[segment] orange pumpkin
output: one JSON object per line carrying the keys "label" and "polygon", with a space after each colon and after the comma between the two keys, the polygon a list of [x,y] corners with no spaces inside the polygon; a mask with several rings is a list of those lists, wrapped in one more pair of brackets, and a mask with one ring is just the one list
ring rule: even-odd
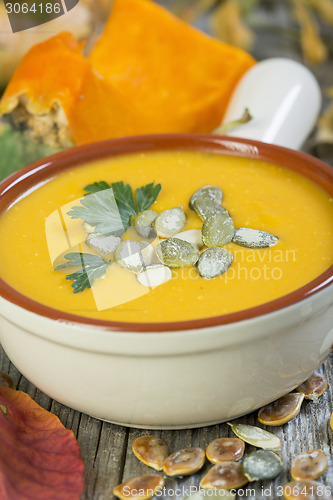
{"label": "orange pumpkin", "polygon": [[81,56],[81,46],[69,33],[64,33],[34,47],[23,59],[8,86],[0,104],[0,113],[15,113],[19,105],[30,113],[30,127],[40,128],[40,115],[58,110],[58,129],[62,130],[56,139],[81,144],[114,137],[147,133],[180,132],[210,132],[219,125],[231,94],[238,80],[255,62],[246,52],[211,38],[181,21],[150,0],[115,0],[112,11],[104,30],[88,58]]}

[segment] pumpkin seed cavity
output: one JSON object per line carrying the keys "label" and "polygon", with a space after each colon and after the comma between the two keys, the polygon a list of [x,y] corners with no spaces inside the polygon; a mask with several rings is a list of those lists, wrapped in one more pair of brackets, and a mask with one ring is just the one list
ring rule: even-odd
{"label": "pumpkin seed cavity", "polygon": [[172,273],[169,267],[162,264],[151,264],[145,268],[137,274],[137,279],[139,283],[146,287],[153,288],[163,284],[168,281],[172,278]]}
{"label": "pumpkin seed cavity", "polygon": [[206,454],[207,458],[210,462],[215,464],[220,463],[226,461],[236,461],[241,459],[244,453],[245,447],[245,442],[238,438],[219,438],[212,441],[208,446],[206,450]]}
{"label": "pumpkin seed cavity", "polygon": [[194,202],[199,198],[211,200],[217,203],[217,204],[221,204],[221,203],[223,199],[223,194],[221,189],[217,186],[211,185],[206,185],[208,186],[204,186],[199,189],[192,195],[189,204],[189,206],[193,211],[194,207]]}
{"label": "pumpkin seed cavity", "polygon": [[136,457],[142,462],[160,472],[163,468],[163,461],[167,458],[168,454],[168,447],[166,443],[159,438],[149,435],[147,436],[142,436],[134,440],[132,445],[132,449]]}
{"label": "pumpkin seed cavity", "polygon": [[153,226],[154,221],[155,221],[159,214],[153,210],[149,209],[143,211],[136,215],[131,218],[131,223],[135,228],[138,234],[143,238],[152,239],[156,237],[156,232]]}
{"label": "pumpkin seed cavity", "polygon": [[[156,475],[144,475],[132,478],[122,483],[113,489],[113,494],[122,500],[131,499],[135,499],[140,498],[140,500],[148,500],[164,487],[165,481],[163,477]],[[140,495],[137,493],[140,492]]]}
{"label": "pumpkin seed cavity", "polygon": [[175,235],[183,229],[186,223],[186,215],[181,207],[177,207],[166,210],[157,216],[154,223],[154,227],[156,231],[158,236],[162,238],[167,238],[171,237]]}
{"label": "pumpkin seed cavity", "polygon": [[117,247],[115,251],[115,259],[118,265],[124,268],[133,272],[138,273],[145,267],[150,264],[153,254],[153,249],[151,245],[147,242],[141,241],[122,241]]}
{"label": "pumpkin seed cavity", "polygon": [[158,258],[161,263],[172,268],[179,268],[193,265],[197,262],[198,258],[198,253],[191,243],[177,238],[169,238],[159,243],[156,248],[156,254]]}
{"label": "pumpkin seed cavity", "polygon": [[204,278],[209,279],[216,277],[226,272],[232,263],[233,257],[231,253],[225,249],[217,247],[209,248],[205,250],[200,254],[197,265],[198,271],[200,275]]}
{"label": "pumpkin seed cavity", "polygon": [[205,460],[205,453],[203,449],[198,447],[189,447],[177,451],[165,459],[163,466],[163,471],[166,475],[171,476],[185,476],[193,474],[197,472],[201,469],[204,464]]}
{"label": "pumpkin seed cavity", "polygon": [[214,465],[203,478],[200,483],[200,487],[204,489],[224,489],[229,490],[239,488],[243,486],[248,483],[248,479],[244,474],[240,463],[232,461],[227,461]]}
{"label": "pumpkin seed cavity", "polygon": [[314,480],[320,477],[326,470],[328,466],[328,460],[323,451],[318,449],[303,452],[296,456],[292,463],[291,470],[291,474],[294,480],[298,481],[307,480]]}
{"label": "pumpkin seed cavity", "polygon": [[282,449],[282,443],[278,437],[258,427],[249,425],[233,423],[228,423],[237,437],[241,439],[247,443],[256,447],[271,450],[278,450]]}
{"label": "pumpkin seed cavity", "polygon": [[245,457],[242,463],[243,472],[249,481],[266,480],[273,480],[282,472],[283,468],[283,464],[282,457],[276,453],[272,451],[266,450],[259,450],[250,454]]}
{"label": "pumpkin seed cavity", "polygon": [[196,213],[202,221],[206,220],[206,219],[212,215],[213,215],[226,212],[226,209],[222,206],[213,200],[209,199],[199,198],[195,200],[193,204],[193,208]]}
{"label": "pumpkin seed cavity", "polygon": [[233,222],[228,212],[226,211],[220,214],[216,214],[209,217],[204,221],[202,228],[202,237],[204,244],[208,247],[214,247],[223,246],[232,241],[233,236],[235,231]]}
{"label": "pumpkin seed cavity", "polygon": [[276,426],[282,425],[288,422],[295,417],[299,413],[302,403],[304,399],[304,394],[300,393],[290,393],[267,405],[260,409],[258,416],[258,421],[265,425]]}
{"label": "pumpkin seed cavity", "polygon": [[247,228],[239,228],[236,229],[232,239],[233,243],[242,246],[250,248],[266,248],[271,247],[277,244],[280,239],[276,236],[267,232],[255,229]]}
{"label": "pumpkin seed cavity", "polygon": [[308,378],[305,382],[298,387],[296,390],[304,394],[305,399],[315,401],[326,391],[327,387],[327,379],[323,376],[315,372],[312,376]]}

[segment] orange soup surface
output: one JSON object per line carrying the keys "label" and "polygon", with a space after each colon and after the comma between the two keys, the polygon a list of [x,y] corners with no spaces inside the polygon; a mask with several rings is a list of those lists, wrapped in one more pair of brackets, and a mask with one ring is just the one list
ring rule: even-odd
{"label": "orange soup surface", "polygon": [[[321,187],[297,173],[277,165],[262,161],[223,155],[185,151],[134,154],[98,161],[70,169],[51,179],[14,203],[0,218],[0,276],[10,285],[23,294],[40,303],[71,314],[104,320],[131,322],[168,322],[211,317],[243,310],[274,300],[303,286],[321,274],[333,264],[333,200]],[[280,239],[272,248],[246,248],[231,242],[223,247],[232,253],[233,261],[228,270],[220,276],[210,279],[199,276],[196,265],[172,270],[172,279],[153,289],[140,284],[135,273],[122,268],[115,262],[108,266],[105,275],[94,281],[92,288],[73,294],[72,281],[66,279],[66,274],[74,273],[78,267],[54,271],[55,266],[65,262],[64,255],[80,251],[95,254],[86,244],[82,220],[70,218],[66,213],[82,199],[85,185],[100,181],[129,183],[133,190],[154,181],[161,184],[162,190],[151,208],[158,212],[181,205],[186,213],[187,221],[183,230],[201,229],[203,222],[188,205],[191,194],[204,185],[216,185],[222,189],[224,196],[222,204],[228,210],[236,228],[253,228],[271,233]],[[129,239],[128,233],[121,238]]]}

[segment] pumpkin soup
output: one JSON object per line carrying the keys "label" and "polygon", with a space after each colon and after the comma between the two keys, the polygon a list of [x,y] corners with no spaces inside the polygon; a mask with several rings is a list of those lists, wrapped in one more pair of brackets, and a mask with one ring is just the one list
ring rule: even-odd
{"label": "pumpkin soup", "polygon": [[253,307],[275,299],[296,290],[320,275],[333,264],[333,200],[321,187],[297,173],[277,165],[263,161],[217,154],[186,151],[174,151],[124,155],[71,168],[32,190],[15,202],[0,218],[0,232],[7,237],[0,241],[0,276],[14,288],[35,301],[69,313],[98,319],[129,322],[168,322],[217,316]]}

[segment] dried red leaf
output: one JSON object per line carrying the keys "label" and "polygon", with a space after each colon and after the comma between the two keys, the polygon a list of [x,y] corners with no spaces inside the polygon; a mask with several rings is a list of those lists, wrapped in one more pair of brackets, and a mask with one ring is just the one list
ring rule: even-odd
{"label": "dried red leaf", "polygon": [[66,429],[55,415],[43,409],[26,394],[6,387],[0,387],[0,500],[79,500],[84,486],[84,468],[78,444],[72,432]]}

